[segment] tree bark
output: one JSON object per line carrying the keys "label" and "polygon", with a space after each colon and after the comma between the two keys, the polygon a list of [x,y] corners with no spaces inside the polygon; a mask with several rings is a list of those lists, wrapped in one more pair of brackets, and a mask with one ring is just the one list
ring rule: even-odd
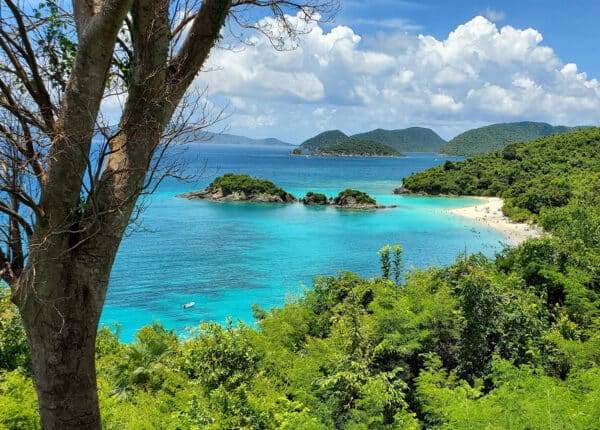
{"label": "tree bark", "polygon": [[[95,360],[95,345],[97,321],[91,321],[93,316],[87,315],[87,308],[81,308],[76,313],[72,312],[66,315],[64,319],[31,315],[24,317],[25,324],[32,353],[32,365],[38,398],[41,422],[44,429],[101,429],[101,420],[97,394]],[[45,324],[34,323],[35,319],[45,319]],[[57,312],[49,309],[42,313]],[[56,325],[47,324],[52,320]]]}
{"label": "tree bark", "polygon": [[38,396],[41,421],[43,429],[101,429],[101,421],[97,394],[95,360],[95,344],[98,324],[106,292],[110,270],[119,241],[105,242],[108,255],[84,256],[80,254],[50,257],[42,253],[33,253],[14,300],[18,303],[31,348],[32,368]]}

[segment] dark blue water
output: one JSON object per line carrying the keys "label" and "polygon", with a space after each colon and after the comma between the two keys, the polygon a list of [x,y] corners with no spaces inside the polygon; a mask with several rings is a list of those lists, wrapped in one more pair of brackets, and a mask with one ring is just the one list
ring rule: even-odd
{"label": "dark blue water", "polygon": [[[431,154],[410,154],[405,158],[326,158],[289,156],[285,148],[255,148],[200,144],[191,148],[185,156],[189,171],[203,171],[203,176],[193,184],[167,181],[147,201],[149,206],[142,215],[143,229],[133,233],[124,239],[114,266],[102,322],[122,324],[122,340],[130,340],[136,330],[155,319],[183,334],[202,320],[224,321],[227,316],[252,322],[250,306],[255,303],[264,308],[282,304],[310,286],[313,275],[334,275],[346,269],[368,277],[379,276],[378,250],[386,244],[400,243],[404,247],[403,261],[406,268],[448,264],[461,252],[493,254],[503,237],[495,231],[445,213],[443,209],[466,205],[474,200],[467,198],[436,198],[397,196],[392,194],[393,189],[401,184],[402,178],[431,166],[443,163],[447,158]],[[217,203],[179,199],[175,194],[205,187],[213,178],[228,172],[243,173],[269,179],[300,198],[309,190],[333,196],[347,187],[370,193],[379,203],[399,205],[396,209],[363,212],[345,211],[299,205],[266,205],[246,203]],[[183,309],[182,304],[191,301],[197,303],[193,308]]]}

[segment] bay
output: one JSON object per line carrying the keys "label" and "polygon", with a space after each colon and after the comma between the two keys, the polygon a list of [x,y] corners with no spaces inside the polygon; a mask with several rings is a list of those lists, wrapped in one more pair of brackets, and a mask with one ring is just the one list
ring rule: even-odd
{"label": "bay", "polygon": [[[226,322],[227,317],[252,323],[251,305],[256,304],[265,309],[283,304],[311,286],[313,277],[351,271],[367,278],[380,275],[378,249],[387,244],[401,244],[404,248],[403,263],[406,270],[449,264],[462,252],[492,254],[501,248],[503,236],[496,231],[446,213],[445,209],[473,203],[472,198],[439,198],[393,195],[393,189],[401,184],[402,178],[455,157],[444,157],[434,154],[409,154],[404,158],[331,158],[290,156],[286,147],[227,146],[202,143],[192,145],[184,156],[189,172],[202,172],[201,178],[193,183],[184,183],[173,180],[163,182],[156,193],[148,197],[141,217],[142,225],[124,238],[114,265],[101,323],[108,325],[119,323],[121,340],[130,341],[137,330],[155,320],[183,335],[204,321]],[[217,203],[176,198],[176,194],[206,187],[215,177],[228,172],[243,173],[269,179],[298,197],[303,197],[308,190],[332,196],[349,187],[369,193],[381,204],[398,206],[397,208],[374,211],[342,211],[331,208],[307,207],[300,204],[280,205],[241,203]],[[193,301],[196,305],[185,310],[181,305]]]}

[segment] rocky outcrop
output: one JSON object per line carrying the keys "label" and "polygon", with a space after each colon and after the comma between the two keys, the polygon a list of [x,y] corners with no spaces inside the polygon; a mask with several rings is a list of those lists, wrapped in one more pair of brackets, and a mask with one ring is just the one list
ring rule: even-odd
{"label": "rocky outcrop", "polygon": [[218,188],[206,187],[208,188],[202,190],[179,194],[177,197],[190,199],[191,200],[204,200],[220,202],[244,202],[267,203],[292,203],[297,202],[297,199],[292,195],[288,193],[279,194],[257,193],[247,193],[243,191],[236,191],[229,193],[225,193],[222,189]]}
{"label": "rocky outcrop", "polygon": [[326,195],[319,193],[308,192],[306,196],[305,197],[301,199],[301,202],[306,205],[320,206],[329,205],[330,203],[330,199],[328,199]]}
{"label": "rocky outcrop", "polygon": [[406,188],[403,185],[399,187],[394,189],[393,192],[394,194],[399,195],[427,195],[427,193],[421,192],[414,192]]}
{"label": "rocky outcrop", "polygon": [[422,196],[426,196],[449,197],[455,197],[458,195],[454,194],[449,194],[437,193],[439,194],[428,193],[424,191],[413,191],[404,187],[405,186],[401,186],[395,189],[394,188],[393,193],[397,195],[405,195]]}

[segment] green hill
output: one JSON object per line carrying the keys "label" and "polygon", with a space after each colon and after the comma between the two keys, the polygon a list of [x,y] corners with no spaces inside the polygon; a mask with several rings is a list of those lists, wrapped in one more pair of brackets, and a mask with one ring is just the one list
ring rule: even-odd
{"label": "green hill", "polygon": [[541,137],[564,133],[574,130],[581,127],[572,128],[563,126],[553,126],[547,123],[533,122],[517,122],[515,123],[504,123],[491,125],[467,131],[455,137],[442,148],[441,152],[449,155],[472,156],[478,154],[490,152],[502,149],[509,144],[519,142],[524,142],[536,139]]}
{"label": "green hill", "polygon": [[409,192],[424,192],[430,194],[444,194],[498,196],[505,199],[505,213],[516,219],[536,219],[551,208],[557,208],[591,199],[599,206],[598,190],[600,186],[600,128],[587,128],[564,134],[557,134],[525,143],[510,144],[500,151],[476,156],[463,162],[455,162],[447,161],[444,165],[415,174],[404,180],[403,189]]}
{"label": "green hill", "polygon": [[438,152],[447,143],[439,135],[429,128],[413,127],[405,129],[393,130],[376,129],[365,133],[354,134],[352,138],[375,141],[382,144],[390,146],[401,152]]}
{"label": "green hill", "polygon": [[377,142],[352,138],[349,138],[328,148],[327,148],[321,152],[322,155],[345,156],[394,156],[398,157],[403,155],[400,152],[390,146],[382,144]]}
{"label": "green hill", "polygon": [[348,136],[339,130],[330,130],[319,134],[305,141],[301,144],[299,148],[310,152],[319,151],[330,147],[335,145],[348,138]]}

